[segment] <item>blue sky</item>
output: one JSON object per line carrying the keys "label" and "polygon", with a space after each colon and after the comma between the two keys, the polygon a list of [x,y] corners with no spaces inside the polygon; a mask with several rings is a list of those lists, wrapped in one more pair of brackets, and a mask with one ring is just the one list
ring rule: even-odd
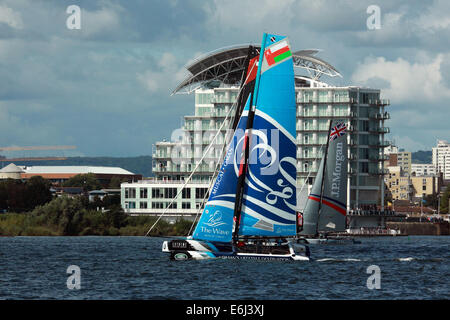
{"label": "blue sky", "polygon": [[[210,1],[178,0],[155,1],[0,0],[0,146],[57,145],[77,145],[77,150],[64,151],[64,155],[109,156],[131,156],[151,154],[152,144],[164,138],[170,138],[172,131],[181,125],[183,115],[193,114],[194,97],[187,95],[170,96],[171,91],[186,75],[184,66],[195,57],[221,47],[252,42],[259,43],[263,32],[287,35],[294,50],[313,48],[323,49],[318,55],[336,67],[344,77],[331,82],[340,85],[360,85],[382,89],[382,96],[391,100],[391,119],[387,124],[391,129],[390,140],[395,140],[396,144],[411,151],[430,150],[438,138],[450,140],[450,3],[446,1],[319,1],[288,0],[280,1],[248,1],[244,0]],[[81,30],[68,30],[66,8],[73,3],[81,7]],[[366,24],[368,6],[375,4],[381,9],[381,29],[369,30]],[[10,153],[6,156],[33,156],[37,153]],[[61,151],[48,153],[62,156]]]}

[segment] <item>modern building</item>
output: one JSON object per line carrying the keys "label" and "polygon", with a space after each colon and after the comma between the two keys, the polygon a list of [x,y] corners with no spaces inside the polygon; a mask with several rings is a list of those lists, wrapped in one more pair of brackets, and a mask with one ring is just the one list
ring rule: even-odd
{"label": "modern building", "polygon": [[405,151],[401,149],[396,152],[390,152],[388,156],[388,161],[387,166],[399,166],[402,170],[402,172],[406,175],[411,175],[412,169],[412,157],[411,152]]}
{"label": "modern building", "polygon": [[419,177],[426,176],[433,176],[437,174],[435,165],[431,164],[422,164],[412,163],[411,166],[411,176],[415,176]]}
{"label": "modern building", "polygon": [[[191,182],[184,186],[184,182],[179,180],[171,180],[167,181],[155,180],[143,180],[133,183],[123,183],[121,186],[121,200],[122,206],[126,212],[132,215],[152,214],[157,215],[167,208],[166,216],[185,216],[189,218],[201,213],[199,211],[208,193],[208,184]],[[172,200],[180,192],[176,200],[168,207]]]}
{"label": "modern building", "polygon": [[432,163],[435,167],[436,173],[443,173],[443,180],[450,180],[450,143],[444,140],[437,140],[437,146],[432,148]]}
{"label": "modern building", "polygon": [[[380,98],[380,90],[355,86],[334,87],[320,80],[321,76],[335,77],[341,75],[334,67],[315,56],[318,51],[312,50],[294,52],[293,57],[296,73],[297,115],[297,183],[299,188],[313,184],[327,140],[328,122],[333,119],[343,119],[347,123],[349,150],[349,208],[357,208],[362,205],[383,205],[384,189],[383,175],[386,173],[383,164],[386,159],[384,149],[391,144],[384,139],[389,130],[385,123],[390,117],[386,109],[390,102]],[[156,213],[156,208],[150,208],[150,203],[140,205],[139,190],[146,189],[148,199],[155,188],[177,188],[177,193],[188,178],[197,186],[191,188],[208,188],[220,161],[234,109],[234,104],[237,98],[248,46],[240,46],[215,51],[197,59],[186,68],[192,74],[179,84],[173,93],[194,93],[195,97],[194,115],[185,116],[183,126],[174,134],[175,138],[168,141],[156,142],[153,154],[153,170],[155,181],[141,181],[137,184],[122,184],[122,206],[136,213]],[[183,200],[178,198],[176,210],[183,211]],[[197,202],[201,199],[196,197],[192,199],[191,208]],[[299,75],[300,71],[308,75]]]}
{"label": "modern building", "polygon": [[107,186],[113,177],[116,177],[122,180],[135,181],[142,179],[142,175],[138,175],[124,169],[117,167],[82,166],[16,166],[12,163],[0,170],[0,179],[7,177],[25,180],[35,176],[40,176],[53,182],[59,184],[77,175],[90,173],[94,174],[101,184]]}

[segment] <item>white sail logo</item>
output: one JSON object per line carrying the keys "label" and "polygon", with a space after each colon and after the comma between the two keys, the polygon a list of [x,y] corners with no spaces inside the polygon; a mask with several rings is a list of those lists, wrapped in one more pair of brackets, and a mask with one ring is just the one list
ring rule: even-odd
{"label": "white sail logo", "polygon": [[342,163],[345,159],[344,155],[343,154],[343,144],[344,143],[341,142],[337,143],[336,152],[336,161],[334,170],[333,175],[333,181],[331,187],[331,194],[336,197],[339,197],[340,193],[341,177],[342,167]]}
{"label": "white sail logo", "polygon": [[[210,214],[208,221],[204,223],[206,225],[212,227],[216,227],[227,224],[222,220],[222,213],[218,210],[217,209],[214,213]],[[204,212],[207,213],[209,212]]]}
{"label": "white sail logo", "polygon": [[[296,206],[289,203],[289,201],[294,195],[293,186],[297,185],[295,178],[289,175],[287,171],[283,168],[283,164],[287,164],[296,167],[296,159],[289,157],[285,157],[276,162],[279,158],[275,148],[269,144],[267,136],[266,130],[258,130],[252,129],[251,134],[253,139],[258,139],[250,151],[249,158],[249,163],[257,163],[259,158],[260,163],[267,162],[267,165],[260,167],[260,175],[274,175],[280,172],[284,179],[280,178],[276,180],[276,184],[282,190],[275,190],[264,182],[251,170],[251,166],[248,167],[248,174],[250,179],[247,179],[246,182],[251,189],[265,194],[265,203],[259,203],[259,205],[270,211],[273,211],[273,207],[277,202],[280,197],[288,208],[292,210],[296,210]],[[239,173],[238,163],[240,163],[239,159],[243,155],[238,153],[239,147],[243,141],[243,136],[238,142],[234,156],[234,167],[237,177]],[[278,137],[279,129],[271,129],[272,141],[279,141],[273,137]],[[247,197],[248,201],[255,202],[256,199],[251,199]]]}

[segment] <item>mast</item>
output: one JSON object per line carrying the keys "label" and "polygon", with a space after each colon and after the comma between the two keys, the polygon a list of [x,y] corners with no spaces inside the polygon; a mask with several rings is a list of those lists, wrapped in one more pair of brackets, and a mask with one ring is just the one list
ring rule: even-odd
{"label": "mast", "polygon": [[[265,45],[267,36],[267,33],[264,33],[260,53],[256,79],[255,84],[250,92],[252,92],[250,100],[250,110],[249,110],[243,145],[243,159],[241,159],[237,184],[234,211],[235,226],[233,234],[233,242],[237,241],[239,234],[239,230],[241,215],[243,200],[244,191],[246,175],[248,166],[249,152],[249,143],[250,145],[249,132],[253,126],[253,122],[256,108],[257,94],[258,90],[261,71],[262,60],[264,56]],[[250,61],[249,57],[246,58]],[[250,49],[249,52],[250,55]]]}
{"label": "mast", "polygon": [[324,184],[326,167],[327,161],[329,144],[332,125],[332,120],[330,120],[329,128],[327,138],[326,148],[324,158],[324,162],[322,174],[321,189],[319,205],[318,210],[318,215],[316,227],[316,234],[314,235],[318,236],[319,232],[318,232],[320,217],[320,215],[322,207],[323,200]]}
{"label": "mast", "polygon": [[249,46],[247,56],[244,63],[245,68],[243,71],[241,79],[241,85],[239,95],[237,101],[237,106],[236,108],[232,126],[232,130],[235,130],[239,122],[240,117],[244,108],[246,101],[250,93],[253,91],[254,85],[246,87],[246,84],[250,81],[249,76],[249,72],[253,71],[249,68],[250,61],[255,57],[257,51],[254,46]]}

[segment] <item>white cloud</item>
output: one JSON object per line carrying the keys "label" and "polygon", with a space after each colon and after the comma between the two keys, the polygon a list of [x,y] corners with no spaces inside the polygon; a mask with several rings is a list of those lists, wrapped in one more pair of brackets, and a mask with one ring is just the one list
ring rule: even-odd
{"label": "white cloud", "polygon": [[363,62],[358,65],[351,78],[353,82],[362,85],[371,86],[371,83],[380,79],[389,85],[381,89],[384,95],[397,103],[408,102],[427,102],[439,100],[450,97],[450,88],[446,87],[443,81],[441,70],[441,66],[445,57],[442,53],[433,58],[426,61],[411,63],[402,58],[398,58],[394,61],[390,61],[383,57],[371,58],[366,58]]}
{"label": "white cloud", "polygon": [[6,24],[12,28],[17,29],[23,29],[24,25],[21,17],[19,13],[16,12],[10,8],[5,6],[0,6],[0,23],[4,23]]}
{"label": "white cloud", "polygon": [[162,90],[165,92],[174,89],[177,84],[186,77],[186,72],[183,68],[178,65],[176,58],[173,54],[169,52],[164,52],[161,56],[158,61],[158,68],[147,70],[141,73],[137,73],[137,79],[146,89],[152,93]]}
{"label": "white cloud", "polygon": [[116,5],[114,6],[108,5],[110,6],[103,7],[99,10],[93,11],[89,11],[82,8],[81,11],[81,29],[84,35],[88,37],[98,35],[104,33],[108,33],[112,32],[120,27],[120,15],[123,10],[120,6]]}
{"label": "white cloud", "polygon": [[408,151],[415,152],[421,150],[427,150],[428,148],[426,145],[418,141],[414,137],[410,138],[411,137],[404,135],[402,136],[396,135],[393,136],[393,141],[395,145]]}
{"label": "white cloud", "polygon": [[417,22],[423,28],[429,30],[431,33],[440,29],[446,29],[450,27],[450,19],[449,15],[450,9],[450,1],[445,1],[439,0],[441,1],[434,1],[430,7],[425,11],[423,15],[421,15]]}

